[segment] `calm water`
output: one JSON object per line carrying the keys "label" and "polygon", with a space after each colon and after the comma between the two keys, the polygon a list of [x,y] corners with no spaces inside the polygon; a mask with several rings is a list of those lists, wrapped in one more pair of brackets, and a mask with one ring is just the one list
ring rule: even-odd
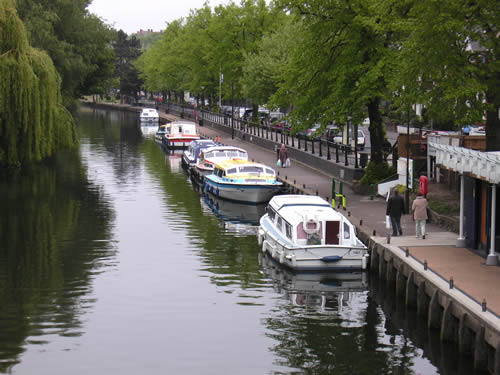
{"label": "calm water", "polygon": [[[183,172],[178,155],[167,156],[153,139],[142,135],[133,114],[82,108],[79,123],[81,144],[77,152],[61,154],[55,159],[29,170],[1,176],[0,187],[0,373],[27,374],[313,374],[439,374],[450,368],[457,371],[457,360],[425,328],[424,324],[406,311],[385,286],[363,274],[294,276],[281,270],[261,256],[252,223],[262,215],[263,207],[245,207],[207,200],[200,195]],[[459,373],[470,373],[467,366],[463,364]]]}

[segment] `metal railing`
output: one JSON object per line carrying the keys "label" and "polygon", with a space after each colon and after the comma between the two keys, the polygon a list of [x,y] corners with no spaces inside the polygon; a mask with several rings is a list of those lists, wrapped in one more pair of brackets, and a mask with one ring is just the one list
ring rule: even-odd
{"label": "metal railing", "polygon": [[235,131],[239,132],[240,136],[250,142],[250,139],[246,136],[258,137],[282,144],[328,160],[332,160],[336,163],[357,168],[365,168],[369,161],[369,153],[361,153],[353,147],[349,145],[343,145],[319,138],[312,138],[298,136],[290,133],[277,126],[264,122],[260,123],[238,118],[233,118],[228,115],[195,108],[194,107],[167,102],[159,106],[159,110],[168,113],[173,113],[183,118],[198,122],[200,126],[212,126],[214,125],[225,126],[232,129],[232,138]]}

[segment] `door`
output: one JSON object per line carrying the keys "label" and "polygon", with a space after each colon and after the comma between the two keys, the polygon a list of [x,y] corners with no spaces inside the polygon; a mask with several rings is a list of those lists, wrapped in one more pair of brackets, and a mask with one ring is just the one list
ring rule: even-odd
{"label": "door", "polygon": [[328,244],[337,245],[339,244],[339,221],[327,221],[326,224],[326,231],[325,242],[328,246]]}

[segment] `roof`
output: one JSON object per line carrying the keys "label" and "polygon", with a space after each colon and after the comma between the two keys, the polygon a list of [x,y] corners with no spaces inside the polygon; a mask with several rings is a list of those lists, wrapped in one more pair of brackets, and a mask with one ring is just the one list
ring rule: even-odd
{"label": "roof", "polygon": [[259,166],[270,169],[274,170],[273,168],[263,164],[246,160],[238,159],[228,159],[220,161],[216,165],[217,167],[221,169],[227,169],[233,167],[245,165]]}
{"label": "roof", "polygon": [[336,221],[347,220],[343,215],[331,207],[329,203],[320,197],[309,195],[277,195],[272,198],[269,204],[276,211],[287,221],[291,224],[294,225],[304,221],[306,219],[315,218],[319,220]]}
{"label": "roof", "polygon": [[241,148],[233,146],[213,146],[215,147],[211,147],[205,150],[205,152],[217,151],[228,150],[236,150],[241,151],[247,153],[247,151]]}

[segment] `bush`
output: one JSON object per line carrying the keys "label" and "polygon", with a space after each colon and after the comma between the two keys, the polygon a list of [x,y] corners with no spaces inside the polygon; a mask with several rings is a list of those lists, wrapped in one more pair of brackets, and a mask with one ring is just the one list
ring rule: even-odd
{"label": "bush", "polygon": [[360,184],[365,185],[376,184],[383,180],[396,174],[395,168],[389,166],[389,164],[385,161],[381,163],[375,163],[370,161],[367,166],[365,172],[364,176],[360,179]]}

